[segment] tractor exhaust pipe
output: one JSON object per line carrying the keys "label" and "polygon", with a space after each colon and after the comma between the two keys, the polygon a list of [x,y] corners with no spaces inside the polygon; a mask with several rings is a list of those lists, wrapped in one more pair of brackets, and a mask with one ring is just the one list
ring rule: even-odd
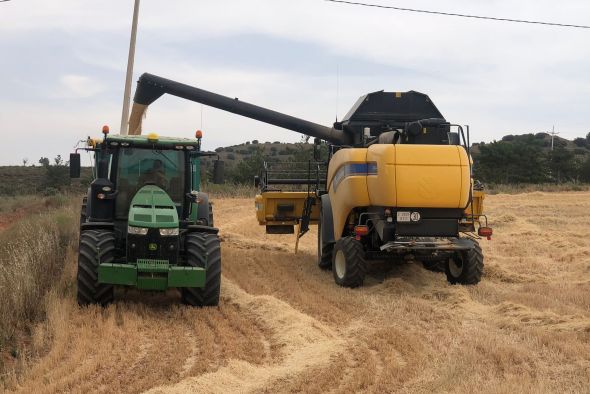
{"label": "tractor exhaust pipe", "polygon": [[142,131],[142,121],[147,107],[165,93],[213,107],[307,135],[325,140],[334,144],[345,145],[351,143],[351,138],[341,130],[331,128],[238,100],[204,90],[154,75],[145,72],[138,81],[129,122],[129,135],[140,135]]}

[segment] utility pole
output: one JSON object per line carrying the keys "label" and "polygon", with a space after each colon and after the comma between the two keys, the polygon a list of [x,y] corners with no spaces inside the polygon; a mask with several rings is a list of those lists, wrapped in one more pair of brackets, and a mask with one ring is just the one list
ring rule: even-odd
{"label": "utility pole", "polygon": [[551,151],[555,150],[554,149],[554,138],[555,136],[560,134],[558,131],[556,134],[555,129],[555,128],[553,125],[552,132],[548,134],[552,135],[551,136]]}
{"label": "utility pole", "polygon": [[135,0],[131,34],[129,50],[124,96],[122,114],[120,132],[121,135],[128,135],[128,126],[129,112],[131,88],[131,82],[133,75],[133,69],[136,41],[138,18],[140,0]]}

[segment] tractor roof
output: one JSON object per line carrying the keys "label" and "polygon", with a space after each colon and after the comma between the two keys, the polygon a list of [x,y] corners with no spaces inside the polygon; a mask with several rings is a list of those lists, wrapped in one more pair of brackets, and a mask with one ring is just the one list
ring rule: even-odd
{"label": "tractor roof", "polygon": [[109,135],[106,140],[112,143],[113,142],[117,142],[123,144],[127,143],[131,146],[139,146],[152,147],[153,145],[157,145],[161,148],[170,146],[172,148],[175,146],[199,146],[199,141],[195,138],[189,138],[173,137],[159,136],[155,133],[151,133],[146,135]]}

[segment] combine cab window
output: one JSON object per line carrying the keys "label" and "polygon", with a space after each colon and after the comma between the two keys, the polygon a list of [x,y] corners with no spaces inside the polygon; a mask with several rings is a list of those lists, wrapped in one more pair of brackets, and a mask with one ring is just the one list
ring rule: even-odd
{"label": "combine cab window", "polygon": [[185,160],[183,151],[158,151],[149,149],[127,148],[120,150],[119,155],[117,174],[117,188],[119,192],[116,205],[116,218],[123,218],[127,217],[130,202],[137,191],[142,187],[148,184],[156,185],[166,191],[181,211],[184,192]]}

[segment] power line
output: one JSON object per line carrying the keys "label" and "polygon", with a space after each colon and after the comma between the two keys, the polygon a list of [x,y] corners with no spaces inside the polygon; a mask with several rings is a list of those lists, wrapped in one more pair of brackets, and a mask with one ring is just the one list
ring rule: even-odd
{"label": "power line", "polygon": [[379,4],[375,4],[340,0],[323,0],[328,2],[359,6],[376,8],[394,10],[429,14],[477,19],[506,22],[507,22],[542,25],[548,26],[573,28],[590,29],[590,26],[584,25],[564,24],[560,23],[514,19],[483,16],[453,13],[416,9],[388,6]]}

